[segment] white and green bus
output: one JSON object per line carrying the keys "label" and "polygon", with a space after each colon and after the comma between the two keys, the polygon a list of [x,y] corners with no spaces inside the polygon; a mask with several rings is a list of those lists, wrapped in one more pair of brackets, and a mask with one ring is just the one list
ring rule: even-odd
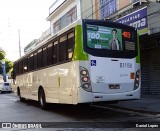
{"label": "white and green bus", "polygon": [[140,58],[138,42],[137,31],[135,28],[117,23],[101,20],[79,20],[60,31],[45,42],[37,47],[21,58],[14,62],[14,78],[16,91],[21,101],[28,99],[39,101],[41,108],[45,109],[47,103],[57,103],[70,104],[89,103],[111,101],[139,99],[140,97]]}

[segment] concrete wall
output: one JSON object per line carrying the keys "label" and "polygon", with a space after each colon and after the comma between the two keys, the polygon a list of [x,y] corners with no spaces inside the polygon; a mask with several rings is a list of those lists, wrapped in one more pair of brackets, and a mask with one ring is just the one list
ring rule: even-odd
{"label": "concrete wall", "polygon": [[150,3],[148,7],[148,20],[149,34],[152,34],[160,32],[160,3],[152,2],[154,3]]}
{"label": "concrete wall", "polygon": [[117,9],[119,10],[127,6],[132,3],[132,0],[117,0],[117,6],[118,8]]}
{"label": "concrete wall", "polygon": [[95,6],[95,0],[81,0],[81,10],[82,18],[85,19],[95,19],[96,17],[96,12],[95,8],[96,4]]}

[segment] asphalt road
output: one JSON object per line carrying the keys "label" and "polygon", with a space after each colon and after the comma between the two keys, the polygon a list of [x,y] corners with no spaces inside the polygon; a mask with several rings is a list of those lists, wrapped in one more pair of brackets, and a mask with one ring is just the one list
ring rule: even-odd
{"label": "asphalt road", "polygon": [[[125,111],[117,109],[105,108],[90,106],[82,106],[64,105],[50,104],[50,106],[48,110],[41,110],[39,107],[38,102],[28,100],[24,102],[20,102],[18,97],[16,96],[12,93],[10,94],[6,93],[4,94],[0,94],[0,122],[7,123],[23,124],[23,126],[26,126],[26,124],[41,124],[42,128],[41,130],[44,130],[44,126],[46,130],[56,130],[60,131],[65,130],[93,130],[97,131],[102,130],[120,130],[118,129],[129,131],[127,130],[131,130],[134,128],[137,130],[146,130],[146,128],[136,128],[136,126],[142,126],[140,125],[146,126],[143,124],[147,124],[147,130],[151,130],[152,128],[148,126],[151,125],[157,125],[158,122],[159,124],[159,129],[160,127],[160,116],[151,115],[147,114],[133,112]],[[32,131],[33,129],[24,129],[26,130],[30,130]],[[158,130],[156,127],[153,129]],[[23,129],[16,129],[19,130],[25,130]],[[41,129],[35,129],[33,130],[39,130]],[[10,130],[14,130],[12,129],[7,129]],[[129,129],[127,128],[130,127]]]}

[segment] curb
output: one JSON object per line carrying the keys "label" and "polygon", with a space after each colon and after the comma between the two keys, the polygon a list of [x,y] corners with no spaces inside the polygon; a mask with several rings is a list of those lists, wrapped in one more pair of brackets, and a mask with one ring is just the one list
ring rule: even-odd
{"label": "curb", "polygon": [[159,114],[160,116],[160,112],[148,111],[149,110],[137,109],[129,108],[116,105],[106,105],[109,107],[116,108],[128,111],[132,111],[140,113],[144,113],[148,114],[157,115]]}

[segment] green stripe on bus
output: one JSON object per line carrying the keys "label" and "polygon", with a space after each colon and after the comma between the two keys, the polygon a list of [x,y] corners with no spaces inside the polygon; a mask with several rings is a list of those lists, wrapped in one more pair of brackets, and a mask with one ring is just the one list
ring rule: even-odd
{"label": "green stripe on bus", "polygon": [[148,33],[148,28],[144,28],[144,29],[138,31],[139,35],[142,35]]}
{"label": "green stripe on bus", "polygon": [[140,49],[139,38],[139,34],[137,34],[137,40],[138,50],[138,54],[136,58],[136,63],[140,63]]}
{"label": "green stripe on bus", "polygon": [[75,43],[74,52],[72,60],[74,61],[79,60],[88,60],[88,54],[84,52],[83,47],[83,37],[82,26],[81,25],[77,25],[75,28]]}

